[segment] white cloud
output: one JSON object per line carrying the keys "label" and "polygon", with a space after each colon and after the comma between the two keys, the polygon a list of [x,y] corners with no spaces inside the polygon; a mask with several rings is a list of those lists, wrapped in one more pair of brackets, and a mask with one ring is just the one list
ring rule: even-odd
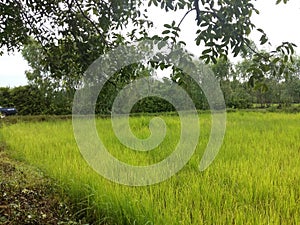
{"label": "white cloud", "polygon": [[[263,29],[266,33],[270,41],[273,46],[280,45],[284,41],[293,42],[298,45],[297,52],[300,55],[300,31],[298,22],[300,19],[300,0],[291,0],[286,4],[280,3],[279,5],[275,5],[275,0],[255,1],[255,5],[261,14],[253,16],[253,21],[256,26]],[[257,34],[252,36],[255,38],[258,38]]]}
{"label": "white cloud", "polygon": [[25,74],[25,70],[26,70],[30,69],[27,63],[22,57],[20,53],[16,53],[12,55],[6,55],[0,56],[0,86],[3,87],[9,86],[10,87],[18,86],[27,84],[27,80]]}

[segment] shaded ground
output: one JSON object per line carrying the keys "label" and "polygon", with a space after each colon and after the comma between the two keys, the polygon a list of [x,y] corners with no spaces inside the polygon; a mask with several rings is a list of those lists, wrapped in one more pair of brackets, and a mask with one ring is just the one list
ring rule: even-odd
{"label": "shaded ground", "polygon": [[11,159],[5,151],[5,146],[0,143],[0,224],[8,225],[33,224],[85,224],[82,222],[76,220],[70,204],[66,198],[62,198],[58,188],[55,185],[53,181],[43,175],[40,171],[25,164]]}

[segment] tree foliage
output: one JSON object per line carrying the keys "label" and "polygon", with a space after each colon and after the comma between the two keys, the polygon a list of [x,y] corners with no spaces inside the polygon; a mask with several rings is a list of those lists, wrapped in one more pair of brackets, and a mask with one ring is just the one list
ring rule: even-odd
{"label": "tree foliage", "polygon": [[[197,45],[204,45],[205,49],[200,57],[207,63],[211,62],[216,63],[218,58],[227,56],[231,51],[236,57],[240,52],[245,52],[252,46],[248,36],[255,29],[261,33],[260,43],[265,45],[268,41],[267,36],[262,29],[255,27],[251,20],[251,16],[259,11],[254,7],[253,0],[169,0],[131,0],[127,1],[121,0],[108,1],[90,0],[3,0],[0,4],[0,48],[5,46],[8,50],[19,49],[24,45],[31,42],[31,37],[38,41],[42,49],[44,57],[40,63],[49,71],[54,78],[70,77],[74,80],[80,77],[87,67],[102,53],[127,40],[136,40],[142,38],[149,38],[148,29],[153,23],[147,19],[148,14],[147,7],[154,5],[163,9],[167,12],[183,10],[187,13],[177,25],[174,21],[164,25],[166,29],[160,37],[172,41],[178,41],[181,23],[187,14],[194,13],[196,23],[198,27],[195,31],[195,41]],[[295,45],[285,42],[267,54],[262,54],[254,50],[253,56],[257,62],[258,68],[250,67],[258,76],[263,76],[266,71],[270,71],[282,74],[287,73],[286,64],[291,60]],[[125,38],[119,31],[126,28],[131,30]],[[276,4],[282,2],[277,0]],[[286,4],[287,0],[282,1]]]}
{"label": "tree foliage", "polygon": [[119,44],[123,40],[117,32],[130,24],[141,27],[140,32],[147,28],[147,22],[138,9],[135,1],[124,1],[120,0],[112,1],[84,0],[53,0],[49,1],[41,0],[5,0],[0,2],[0,7],[2,11],[0,15],[0,47],[5,47],[9,50],[19,49],[24,45],[32,45],[32,38],[38,42],[41,56],[39,63],[43,68],[43,72],[48,72],[52,78],[59,80],[63,79],[69,82],[71,80],[75,83],[80,79],[83,73],[91,63],[103,53],[106,49],[110,49]]}

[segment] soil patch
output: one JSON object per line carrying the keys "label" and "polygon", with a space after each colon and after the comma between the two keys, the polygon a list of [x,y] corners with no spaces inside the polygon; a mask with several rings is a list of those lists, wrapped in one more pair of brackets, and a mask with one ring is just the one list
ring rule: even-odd
{"label": "soil patch", "polygon": [[22,224],[27,225],[33,224],[37,225],[52,224],[86,224],[83,221],[76,219],[74,211],[70,202],[66,197],[62,197],[59,190],[54,181],[46,177],[39,171],[37,169],[18,161],[13,160],[5,151],[5,146],[0,143],[0,224],[7,225],[18,225]]}

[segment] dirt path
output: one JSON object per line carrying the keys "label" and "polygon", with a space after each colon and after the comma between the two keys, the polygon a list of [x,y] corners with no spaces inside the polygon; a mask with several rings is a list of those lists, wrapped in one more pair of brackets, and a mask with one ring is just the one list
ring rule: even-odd
{"label": "dirt path", "polygon": [[58,188],[51,179],[47,178],[39,171],[37,169],[23,163],[12,159],[5,150],[5,145],[0,143],[0,224],[8,225],[33,224],[37,225],[52,224],[84,224],[81,222],[76,221],[72,208],[66,199],[60,196]]}

